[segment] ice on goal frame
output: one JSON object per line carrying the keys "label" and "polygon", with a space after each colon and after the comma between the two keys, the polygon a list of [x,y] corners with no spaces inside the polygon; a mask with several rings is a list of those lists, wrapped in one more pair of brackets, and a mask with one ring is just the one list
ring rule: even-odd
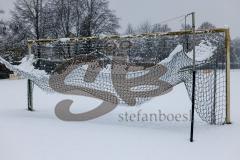
{"label": "ice on goal frame", "polygon": [[[231,124],[230,115],[230,33],[229,29],[219,28],[218,29],[181,31],[164,33],[158,33],[137,35],[120,37],[121,36],[113,36],[101,38],[97,37],[75,38],[71,38],[66,42],[62,42],[57,39],[52,39],[30,40],[28,42],[29,54],[33,54],[37,57],[40,52],[42,57],[38,57],[39,60],[38,67],[41,68],[41,64],[47,61],[51,57],[55,59],[59,56],[59,61],[76,56],[76,54],[84,54],[86,51],[86,46],[89,47],[85,42],[91,42],[91,50],[101,50],[101,52],[105,52],[109,51],[109,45],[107,48],[106,43],[110,41],[119,42],[127,41],[139,45],[144,45],[146,49],[135,48],[133,47],[127,51],[130,57],[129,58],[130,63],[139,64],[145,66],[157,64],[169,56],[172,50],[179,44],[183,45],[183,50],[186,54],[194,50],[193,49],[203,41],[211,43],[218,48],[214,51],[214,55],[209,59],[199,62],[195,61],[191,63],[196,64],[195,69],[191,65],[182,70],[182,78],[188,81],[184,81],[190,97],[192,97],[192,103],[194,108],[202,120],[210,124]],[[33,109],[32,97],[33,93],[32,86],[33,84],[29,79],[28,84],[28,108],[31,112]],[[148,58],[151,54],[152,58]],[[181,61],[177,62],[181,65]],[[195,72],[195,79],[194,76],[194,70]],[[145,58],[144,62],[143,62],[144,56]]]}

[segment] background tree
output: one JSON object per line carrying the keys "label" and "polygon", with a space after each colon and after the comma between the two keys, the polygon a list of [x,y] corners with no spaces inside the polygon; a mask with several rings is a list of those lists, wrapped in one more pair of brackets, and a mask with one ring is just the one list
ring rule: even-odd
{"label": "background tree", "polygon": [[137,27],[137,31],[136,32],[140,34],[145,33],[151,33],[152,31],[152,24],[148,21],[146,21],[144,22]]}
{"label": "background tree", "polygon": [[[171,46],[168,48],[165,47],[168,46],[168,37],[166,36],[162,36],[157,39],[154,40],[150,38],[144,38],[143,41],[143,45],[138,48],[144,52],[141,52],[131,56],[135,57],[134,56],[139,58],[140,59],[145,59],[145,61],[150,61],[153,59],[155,59],[157,61],[162,60],[168,56],[168,53],[176,46]],[[152,25],[149,21],[145,21],[145,22],[137,26],[135,30],[131,24],[130,23],[127,27],[125,34],[135,34],[152,33],[156,33],[160,32],[163,33],[170,32],[171,30],[171,28],[166,24],[157,24],[159,23]]]}
{"label": "background tree", "polygon": [[127,35],[134,35],[135,33],[134,26],[133,28],[132,24],[129,23],[127,26],[125,33]]}
{"label": "background tree", "polygon": [[181,29],[182,31],[187,30],[191,30],[192,29],[192,25],[188,24],[184,25],[186,24],[182,24],[181,27]]}
{"label": "background tree", "polygon": [[6,28],[7,30],[6,26],[6,22],[2,20],[0,20],[0,35],[2,36],[6,35]]}
{"label": "background tree", "polygon": [[137,26],[137,29],[134,29],[132,25],[133,24],[128,24],[127,28],[125,32],[125,34],[134,34],[139,33],[137,34],[149,33],[153,33],[162,32],[162,33],[166,32],[170,32],[171,30],[171,28],[166,24],[157,24],[159,23],[152,25],[149,21],[145,21],[145,22]]}
{"label": "background tree", "polygon": [[84,4],[84,9],[83,7],[84,15],[83,13],[84,16],[82,20],[81,27],[81,36],[90,36],[104,34],[117,34],[117,30],[119,27],[119,20],[114,13],[114,11],[109,9],[109,2],[105,0],[83,0]]}
{"label": "background tree", "polygon": [[165,32],[170,32],[171,30],[171,28],[166,24],[155,24],[154,26],[153,24],[152,31],[153,33],[160,32],[164,33]]}
{"label": "background tree", "polygon": [[216,26],[209,22],[203,22],[198,29],[215,29],[216,27]]}
{"label": "background tree", "polygon": [[[107,0],[41,0],[17,0],[14,5],[14,11],[11,12],[12,16],[11,20],[6,24],[8,29],[6,34],[3,38],[5,43],[0,45],[9,48],[13,48],[19,44],[20,44],[26,47],[27,45],[27,39],[31,39],[50,38],[90,36],[96,35],[97,36],[103,34],[117,34],[117,30],[119,27],[118,19],[113,11],[109,9],[109,5]],[[42,53],[39,51],[37,56],[40,58]],[[27,53],[27,49],[23,52]],[[12,43],[8,43],[9,40]]]}
{"label": "background tree", "polygon": [[70,37],[71,32],[73,28],[73,20],[74,14],[73,7],[74,5],[72,0],[53,0],[49,2],[46,8],[47,9],[51,10],[52,14],[54,17],[54,19],[50,19],[50,23],[53,24],[52,26],[60,37]]}
{"label": "background tree", "polygon": [[42,18],[43,12],[43,0],[19,0],[15,2],[15,8],[13,12],[12,10],[12,14],[13,20],[17,20],[18,22],[23,23],[27,26],[31,28],[32,36],[33,34],[34,38],[39,39],[43,37],[44,35],[42,28],[40,27],[43,27],[42,21],[43,23],[43,16]]}
{"label": "background tree", "polygon": [[231,52],[232,50],[231,54],[231,58],[232,68],[240,68],[240,38],[234,38],[236,39],[232,40],[231,47]]}
{"label": "background tree", "polygon": [[104,34],[116,34],[119,27],[118,19],[112,10],[109,9],[108,1],[104,0],[49,0],[45,7],[45,12],[50,11],[47,15],[51,15],[48,20],[50,28],[48,32],[56,37],[56,36],[60,37],[81,36],[90,36]]}

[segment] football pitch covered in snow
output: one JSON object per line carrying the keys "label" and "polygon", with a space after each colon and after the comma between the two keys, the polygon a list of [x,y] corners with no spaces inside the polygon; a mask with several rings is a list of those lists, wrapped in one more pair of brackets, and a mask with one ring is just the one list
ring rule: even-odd
{"label": "football pitch covered in snow", "polygon": [[[161,159],[174,160],[178,159],[185,160],[238,160],[240,157],[239,153],[240,143],[240,119],[239,94],[240,70],[231,70],[231,125],[210,125],[204,122],[198,117],[196,117],[194,143],[189,143],[190,121],[190,113],[191,103],[186,90],[184,84],[177,85],[173,91],[166,95],[154,98],[150,101],[136,107],[119,106],[113,111],[97,119],[85,122],[65,122],[58,119],[54,112],[56,104],[64,99],[73,99],[74,103],[70,110],[74,113],[79,113],[91,110],[102,102],[93,98],[78,96],[66,96],[58,94],[47,94],[35,86],[34,91],[33,99],[35,112],[27,112],[27,80],[0,80],[0,160],[77,160],[81,159],[86,160],[94,160],[98,159],[111,160],[150,160]],[[150,117],[151,114],[160,115],[166,115],[157,120]],[[131,118],[131,115],[137,115],[137,118]],[[177,119],[172,119],[177,115],[181,116]]]}

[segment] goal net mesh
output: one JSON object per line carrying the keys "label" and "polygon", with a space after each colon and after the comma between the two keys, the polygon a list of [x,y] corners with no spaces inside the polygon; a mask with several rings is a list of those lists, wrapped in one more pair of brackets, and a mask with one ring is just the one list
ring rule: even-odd
{"label": "goal net mesh", "polygon": [[[17,66],[13,66],[1,58],[0,61],[9,68],[25,78],[31,79],[35,84],[44,90],[50,92],[59,92],[65,94],[76,94],[90,96],[115,104],[125,104],[129,106],[134,106],[139,105],[155,97],[169,93],[173,87],[181,83],[185,84],[190,100],[192,95],[193,42],[193,35],[189,32],[173,32],[175,33],[139,35],[133,36],[72,39],[46,40],[34,41],[30,42],[29,50],[33,56],[30,56],[23,59],[21,64]],[[195,37],[196,41],[196,72],[195,109],[199,116],[202,120],[212,124],[221,124],[225,123],[226,113],[226,49],[225,36],[224,32],[206,32],[198,31]]]}

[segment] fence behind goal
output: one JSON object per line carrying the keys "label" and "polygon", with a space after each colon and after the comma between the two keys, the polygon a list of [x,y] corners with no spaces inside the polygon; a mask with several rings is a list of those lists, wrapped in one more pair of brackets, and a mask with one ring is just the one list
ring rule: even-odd
{"label": "fence behind goal", "polygon": [[[84,91],[107,102],[131,105],[138,105],[148,100],[155,96],[159,96],[168,92],[175,86],[181,83],[185,83],[190,99],[192,92],[192,66],[193,62],[192,55],[193,42],[192,44],[193,35],[191,31],[178,31],[180,32],[159,33],[147,34],[119,37],[120,36],[102,37],[75,38],[65,39],[49,39],[33,41],[28,41],[29,52],[34,55],[37,60],[34,65],[39,69],[44,70],[50,75],[56,72],[56,69],[63,71],[70,65],[75,64],[81,66],[68,78],[68,83],[82,87]],[[196,72],[195,109],[201,119],[211,124],[219,124],[230,123],[230,48],[230,37],[228,29],[214,29],[210,30],[200,30],[196,32]],[[156,91],[156,85],[146,85],[146,83],[155,84],[157,80],[153,77],[159,76],[157,70],[159,65],[164,66],[164,71],[160,69],[159,72],[163,72],[159,78],[162,83],[162,92]],[[112,80],[122,79],[127,77],[132,80],[129,83],[133,90],[128,90],[123,83],[118,81],[115,87]],[[33,81],[39,87],[47,91],[49,90],[49,86],[39,81]],[[95,90],[110,93],[118,98],[114,100],[107,94],[99,95]],[[151,97],[145,94],[137,96],[133,94],[141,92],[151,92]],[[112,73],[113,68],[117,68],[118,72]],[[85,65],[91,61],[90,69]],[[138,81],[141,77],[141,82],[147,82],[140,85]],[[120,70],[124,65],[126,73]],[[61,88],[64,84],[59,84],[55,86]],[[84,75],[89,72],[90,78]],[[145,76],[149,73],[150,76]]]}

